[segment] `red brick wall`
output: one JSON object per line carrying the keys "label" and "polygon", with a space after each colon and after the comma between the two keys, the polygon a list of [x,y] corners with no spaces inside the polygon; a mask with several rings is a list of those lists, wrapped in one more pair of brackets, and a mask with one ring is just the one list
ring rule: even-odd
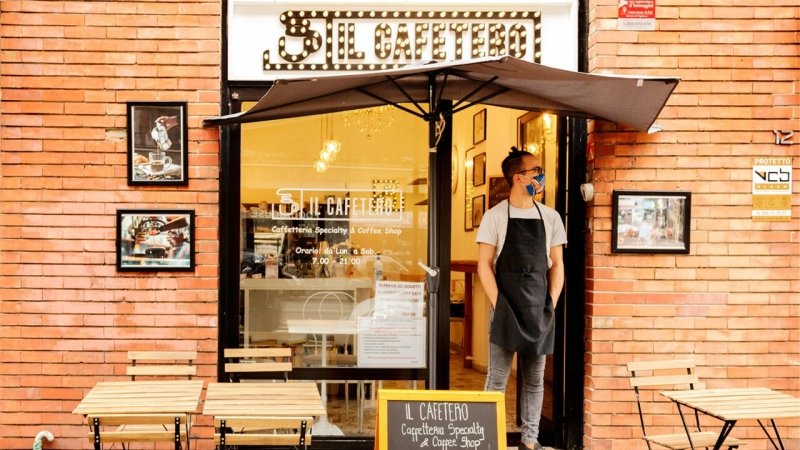
{"label": "red brick wall", "polygon": [[[216,130],[201,129],[200,120],[219,112],[221,2],[0,1],[0,182],[2,197],[0,224],[0,301],[0,448],[29,449],[38,430],[51,430],[58,439],[45,448],[89,448],[80,418],[69,413],[95,381],[123,377],[125,352],[130,349],[198,349],[201,377],[213,378],[216,363],[217,289],[218,144]],[[795,179],[800,165],[798,148],[772,145],[772,129],[799,129],[798,10],[795,0],[738,2],[658,2],[657,32],[616,32],[616,0],[590,1],[590,69],[679,76],[684,79],[659,121],[666,131],[653,135],[629,132],[601,123],[592,137],[595,143],[592,177],[599,192],[589,211],[591,230],[587,255],[586,449],[643,449],[623,363],[631,359],[694,356],[709,387],[768,385],[800,396],[799,222],[765,224],[750,221],[750,167],[753,156],[794,155]],[[129,187],[126,183],[125,101],[172,100],[188,102],[190,181],[188,187]],[[693,191],[691,254],[678,256],[610,254],[610,206],[612,189],[680,189]],[[121,208],[187,208],[197,212],[195,273],[118,274],[114,269],[115,210]],[[758,428],[743,423],[733,430],[736,437],[751,439],[749,449],[767,448]],[[800,423],[780,421],[788,449],[800,447]],[[677,425],[668,411],[654,423],[671,428]]]}
{"label": "red brick wall", "polygon": [[[219,114],[221,1],[11,1],[0,1],[0,94],[2,202],[0,257],[2,278],[0,316],[0,449],[30,449],[37,432],[46,428],[57,437],[44,448],[70,449],[90,448],[80,417],[70,413],[89,387],[100,380],[124,379],[125,351],[132,349],[183,349],[199,351],[200,377],[214,377],[216,369],[218,260],[218,131],[200,128],[202,118]],[[188,101],[189,184],[185,187],[132,187],[126,183],[126,101]],[[196,210],[196,270],[192,273],[117,273],[115,269],[115,212],[124,208],[175,208]]]}
{"label": "red brick wall", "polygon": [[[608,124],[594,124],[594,156],[589,170],[598,193],[589,210],[590,229],[587,256],[587,332],[585,394],[585,447],[594,450],[645,449],[624,363],[630,360],[694,357],[707,387],[769,386],[800,396],[800,201],[794,196],[793,221],[778,223],[752,222],[751,167],[755,156],[793,156],[794,178],[800,173],[800,138],[794,137],[795,146],[774,146],[772,129],[791,129],[800,135],[800,59],[798,41],[800,8],[791,0],[739,2],[735,1],[657,1],[657,31],[616,31],[617,0],[590,1],[589,60],[590,70],[680,76],[682,81],[657,122],[665,131],[651,135],[622,130]],[[611,195],[614,189],[692,191],[691,250],[689,255],[628,255],[611,253]],[[748,450],[767,449],[768,443],[755,423],[741,422],[731,435],[748,440]],[[800,448],[800,420],[782,420],[778,422],[787,448]],[[662,404],[661,415],[651,419],[657,431],[679,430],[674,408]],[[800,192],[800,184],[795,180],[793,191]]]}

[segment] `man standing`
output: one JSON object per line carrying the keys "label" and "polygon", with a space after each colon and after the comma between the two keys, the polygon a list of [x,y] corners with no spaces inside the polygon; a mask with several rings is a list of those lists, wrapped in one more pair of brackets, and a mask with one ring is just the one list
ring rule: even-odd
{"label": "man standing", "polygon": [[546,355],[553,353],[555,329],[554,310],[564,284],[563,246],[566,242],[566,235],[560,216],[555,210],[534,201],[534,195],[544,190],[544,176],[540,161],[532,154],[513,147],[502,163],[503,176],[510,187],[509,198],[487,211],[482,220],[476,239],[479,245],[478,275],[492,307],[492,317],[490,329],[489,364],[485,390],[505,391],[515,352],[521,364],[522,389],[520,409],[522,425],[522,448],[542,450],[538,437],[544,390],[544,375]]}

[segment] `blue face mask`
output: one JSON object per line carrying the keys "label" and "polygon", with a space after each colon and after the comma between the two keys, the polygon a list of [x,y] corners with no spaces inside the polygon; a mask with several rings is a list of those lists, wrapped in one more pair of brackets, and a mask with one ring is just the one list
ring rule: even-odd
{"label": "blue face mask", "polygon": [[[537,182],[539,186],[543,188],[544,186],[544,180],[545,176],[544,174],[541,174],[533,178]],[[535,194],[535,189],[533,185],[534,184],[529,184],[525,186],[527,191],[530,196],[534,196]]]}

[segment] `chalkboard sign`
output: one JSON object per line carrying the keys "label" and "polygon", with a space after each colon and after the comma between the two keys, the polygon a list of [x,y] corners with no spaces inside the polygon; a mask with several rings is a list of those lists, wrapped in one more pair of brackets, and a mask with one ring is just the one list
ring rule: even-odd
{"label": "chalkboard sign", "polygon": [[507,199],[511,190],[504,177],[500,176],[501,177],[489,177],[489,189],[487,210],[490,209],[502,201]]}
{"label": "chalkboard sign", "polygon": [[450,450],[464,449],[477,450],[506,450],[505,409],[504,394],[500,392],[465,391],[405,390],[381,389],[378,393],[378,405],[376,435],[376,449],[381,450],[402,450],[417,449]]}

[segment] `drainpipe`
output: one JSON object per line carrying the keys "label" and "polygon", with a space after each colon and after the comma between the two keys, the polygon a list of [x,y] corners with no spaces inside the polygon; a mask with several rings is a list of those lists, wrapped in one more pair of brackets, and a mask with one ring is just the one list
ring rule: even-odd
{"label": "drainpipe", "polygon": [[51,442],[55,439],[52,433],[48,431],[40,431],[35,437],[33,446],[33,450],[42,450],[42,440],[46,438],[48,442]]}

